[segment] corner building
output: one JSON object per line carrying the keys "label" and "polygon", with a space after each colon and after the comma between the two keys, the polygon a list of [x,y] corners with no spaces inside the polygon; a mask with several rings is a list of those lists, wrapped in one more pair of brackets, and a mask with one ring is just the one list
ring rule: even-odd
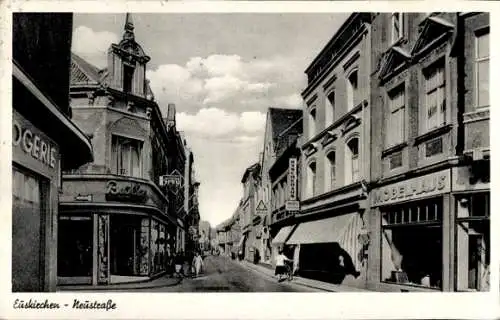
{"label": "corner building", "polygon": [[375,16],[372,25],[372,51],[371,88],[372,116],[370,220],[368,288],[380,291],[481,291],[489,289],[489,132],[489,15],[482,13],[380,13]]}
{"label": "corner building", "polygon": [[73,15],[66,13],[13,13],[12,70],[12,181],[12,292],[52,292],[56,290],[57,268],[57,242],[58,228],[57,224],[59,193],[62,187],[61,171],[72,169],[92,160],[92,147],[88,138],[71,120],[71,111],[69,105],[70,52],[72,35]]}
{"label": "corner building", "polygon": [[[174,168],[169,168],[168,151],[175,152],[179,149],[169,150],[167,146],[178,144],[167,139],[177,139],[177,135],[168,133],[167,128],[145,77],[146,65],[150,59],[135,39],[131,14],[127,14],[123,37],[119,44],[112,44],[108,52],[108,66],[104,69],[98,69],[76,55],[72,55],[71,92],[71,103],[74,121],[91,138],[95,154],[94,161],[64,174],[64,186],[60,201],[58,249],[58,284],[80,284],[99,285],[148,279],[166,273],[168,259],[176,248],[176,236],[180,225],[172,208],[182,207],[182,201],[171,206],[165,190],[161,188],[159,182],[160,176],[170,173]],[[183,155],[175,158],[185,159]]]}

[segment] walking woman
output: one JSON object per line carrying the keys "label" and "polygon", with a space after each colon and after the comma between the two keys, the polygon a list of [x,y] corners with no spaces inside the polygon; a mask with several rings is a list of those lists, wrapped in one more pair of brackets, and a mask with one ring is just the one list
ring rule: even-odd
{"label": "walking woman", "polygon": [[199,252],[197,252],[193,260],[193,267],[194,265],[195,275],[193,276],[197,277],[201,272],[203,265],[203,260]]}

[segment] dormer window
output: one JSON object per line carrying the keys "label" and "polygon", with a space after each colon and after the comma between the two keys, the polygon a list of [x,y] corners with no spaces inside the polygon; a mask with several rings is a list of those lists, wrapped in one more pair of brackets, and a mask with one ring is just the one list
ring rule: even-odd
{"label": "dormer window", "polygon": [[123,67],[123,91],[127,93],[131,93],[132,89],[133,77],[134,72],[134,68],[131,66],[124,64]]}

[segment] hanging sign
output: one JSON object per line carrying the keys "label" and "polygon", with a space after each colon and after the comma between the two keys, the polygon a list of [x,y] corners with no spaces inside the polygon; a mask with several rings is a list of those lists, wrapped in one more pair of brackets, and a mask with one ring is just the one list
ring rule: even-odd
{"label": "hanging sign", "polygon": [[297,198],[297,159],[295,158],[290,158],[289,160],[288,177],[289,195],[288,199],[293,201],[298,199]]}

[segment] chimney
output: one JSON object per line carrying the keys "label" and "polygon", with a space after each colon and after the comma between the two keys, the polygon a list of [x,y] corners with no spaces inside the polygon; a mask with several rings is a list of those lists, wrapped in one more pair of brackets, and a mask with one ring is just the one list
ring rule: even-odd
{"label": "chimney", "polygon": [[168,131],[171,128],[175,128],[176,124],[176,115],[175,117],[176,112],[175,108],[175,104],[171,103],[168,104],[166,123]]}

